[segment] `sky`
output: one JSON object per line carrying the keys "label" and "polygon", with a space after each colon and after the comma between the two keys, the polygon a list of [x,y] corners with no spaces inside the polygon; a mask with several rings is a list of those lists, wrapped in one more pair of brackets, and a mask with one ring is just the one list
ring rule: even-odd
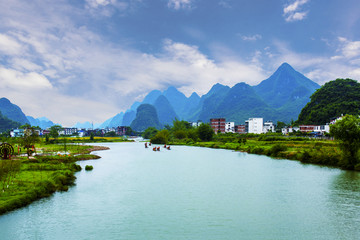
{"label": "sky", "polygon": [[337,78],[351,78],[360,81],[360,5],[358,0],[84,0],[0,0],[0,97],[5,97],[22,109],[25,114],[36,118],[45,116],[51,120],[64,126],[72,126],[76,123],[88,121],[99,123],[129,108],[134,101],[140,101],[152,90],[164,90],[173,85],[189,97],[193,91],[203,96],[216,83],[231,86],[242,81],[255,86],[271,75],[283,62],[287,62],[304,75],[321,85]]}

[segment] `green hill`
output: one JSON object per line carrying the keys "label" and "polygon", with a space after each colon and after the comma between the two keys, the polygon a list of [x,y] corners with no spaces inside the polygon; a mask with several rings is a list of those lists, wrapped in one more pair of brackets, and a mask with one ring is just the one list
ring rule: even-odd
{"label": "green hill", "polygon": [[324,124],[329,122],[331,118],[341,116],[343,114],[360,115],[360,83],[354,80],[348,79],[336,79],[338,80],[331,81],[325,84],[319,89],[311,96],[311,100],[302,110],[298,118],[297,123],[302,124]]}
{"label": "green hill", "polygon": [[146,130],[149,127],[161,128],[157,113],[155,107],[149,104],[141,104],[137,109],[136,117],[132,122],[130,126],[133,130],[141,132]]}
{"label": "green hill", "polygon": [[13,129],[14,128],[18,128],[21,124],[17,122],[13,121],[9,119],[0,112],[0,132],[2,132]]}

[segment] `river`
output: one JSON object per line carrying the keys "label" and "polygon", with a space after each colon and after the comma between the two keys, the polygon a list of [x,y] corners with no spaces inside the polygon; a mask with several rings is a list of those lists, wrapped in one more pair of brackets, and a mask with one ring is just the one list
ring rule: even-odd
{"label": "river", "polygon": [[296,161],[282,160],[227,150],[180,146],[173,146],[171,151],[162,148],[160,152],[153,152],[151,148],[145,149],[143,143],[111,143],[98,145],[110,146],[111,150],[96,152],[102,159],[80,162],[81,166],[93,165],[95,170],[87,172],[83,170],[77,174],[76,186],[70,188],[68,192],[55,193],[52,197],[40,200],[27,207],[14,211],[0,217],[0,240],[44,239],[127,239],[157,240],[162,239],[221,239],[360,239],[360,173],[312,165],[305,165]]}

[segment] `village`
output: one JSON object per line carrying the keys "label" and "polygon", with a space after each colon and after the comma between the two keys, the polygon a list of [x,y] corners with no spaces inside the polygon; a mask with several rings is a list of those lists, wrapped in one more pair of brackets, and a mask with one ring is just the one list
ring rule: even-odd
{"label": "village", "polygon": [[[262,118],[249,118],[244,124],[236,125],[235,122],[227,122],[225,118],[212,118],[210,121],[210,125],[216,134],[221,133],[255,134],[276,133],[276,125],[271,121],[266,121]],[[85,137],[93,134],[97,136],[113,135],[114,136],[123,136],[130,135],[129,131],[130,127],[128,126],[120,126],[116,127],[99,129],[84,129],[64,127],[58,130],[58,136],[70,136]],[[306,133],[315,136],[324,136],[330,132],[330,125],[341,119],[342,117],[332,118],[329,123],[322,125],[310,125],[288,126],[281,129],[281,134],[286,135],[297,132]],[[10,137],[22,137],[24,134],[24,129],[20,128],[10,130]],[[36,131],[40,137],[50,134],[50,129],[43,129],[37,128]],[[201,120],[196,122],[189,122],[190,125],[195,128],[204,123]]]}

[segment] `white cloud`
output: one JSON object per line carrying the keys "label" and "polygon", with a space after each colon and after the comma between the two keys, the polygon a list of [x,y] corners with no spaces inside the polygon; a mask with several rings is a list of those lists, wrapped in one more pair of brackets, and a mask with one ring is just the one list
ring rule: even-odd
{"label": "white cloud", "polygon": [[16,55],[21,53],[22,52],[22,48],[21,44],[12,37],[5,34],[1,34],[0,32],[0,52],[4,53],[5,54],[12,54]]}
{"label": "white cloud", "polygon": [[303,5],[310,1],[308,0],[295,0],[294,2],[285,6],[283,10],[284,16],[286,21],[289,22],[298,21],[302,20],[307,17],[308,12],[306,11],[301,11]]}
{"label": "white cloud", "polygon": [[176,10],[185,9],[191,9],[192,7],[193,0],[169,0],[167,5],[168,7]]}
{"label": "white cloud", "polygon": [[254,41],[262,39],[262,36],[260,34],[256,34],[254,35],[247,36],[241,35],[240,35],[242,39],[242,40],[247,41]]}
{"label": "white cloud", "polygon": [[0,67],[0,80],[2,84],[1,88],[27,89],[30,91],[33,89],[47,89],[52,88],[52,86],[48,79],[44,76],[35,72],[24,73],[22,72],[11,69],[3,68],[5,67]]}

